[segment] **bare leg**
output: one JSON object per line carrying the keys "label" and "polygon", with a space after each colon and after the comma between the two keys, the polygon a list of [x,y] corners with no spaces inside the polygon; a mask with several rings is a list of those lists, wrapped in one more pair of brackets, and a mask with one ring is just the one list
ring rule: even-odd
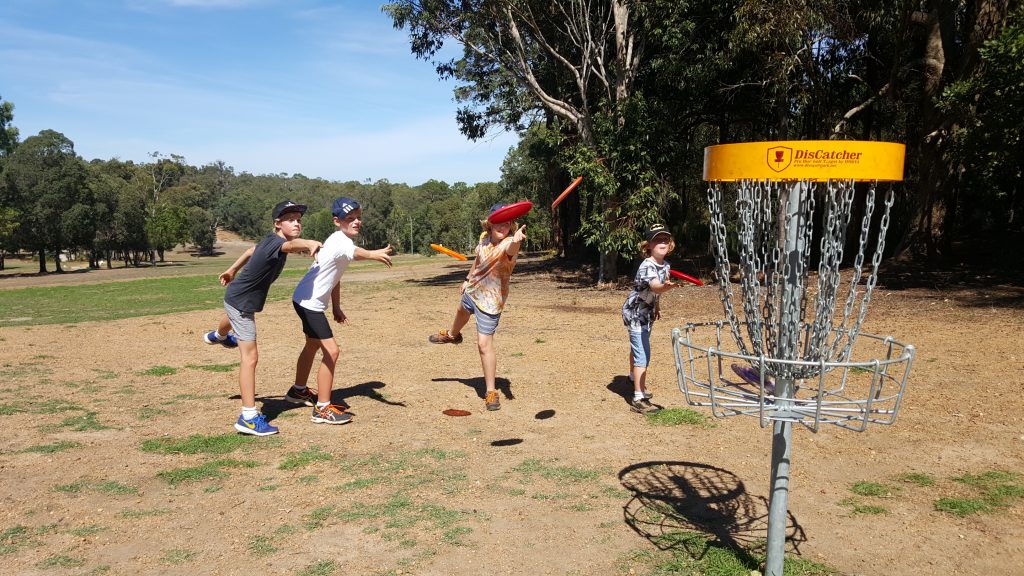
{"label": "bare leg", "polygon": [[484,376],[486,389],[487,393],[496,390],[495,378],[496,376],[496,358],[495,349],[493,343],[493,335],[478,334],[478,345]]}
{"label": "bare leg", "polygon": [[296,362],[296,371],[294,383],[297,387],[306,385],[316,353],[320,350],[320,340],[307,337],[303,348]]}
{"label": "bare leg", "polygon": [[218,324],[217,331],[218,336],[224,337],[228,335],[228,334],[232,328],[231,324],[226,314],[223,314]]}
{"label": "bare leg", "polygon": [[634,392],[641,393],[646,390],[645,384],[646,380],[647,367],[633,366],[632,369],[632,373],[634,381]]}
{"label": "bare leg", "polygon": [[448,332],[451,337],[454,337],[458,336],[463,328],[469,320],[471,316],[460,304],[457,308],[454,320],[451,327]]}
{"label": "bare leg", "polygon": [[256,368],[258,363],[258,347],[256,341],[239,341],[239,349],[241,358],[240,365],[239,381],[241,401],[243,408],[255,407]]}
{"label": "bare leg", "polygon": [[332,338],[317,341],[323,351],[323,355],[322,362],[317,374],[317,390],[319,403],[329,403],[331,400],[331,391],[333,383],[335,368],[340,352],[339,348],[335,340]]}

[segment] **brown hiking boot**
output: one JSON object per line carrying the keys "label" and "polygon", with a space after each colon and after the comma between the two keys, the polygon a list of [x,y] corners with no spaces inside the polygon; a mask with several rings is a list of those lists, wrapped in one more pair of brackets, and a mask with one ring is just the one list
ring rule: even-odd
{"label": "brown hiking boot", "polygon": [[428,338],[429,341],[436,344],[448,344],[446,343],[459,344],[463,342],[463,336],[460,332],[457,336],[453,337],[449,334],[448,330],[440,330],[439,333],[430,335]]}
{"label": "brown hiking boot", "polygon": [[652,404],[648,399],[645,398],[631,401],[630,405],[632,411],[642,414],[652,414],[661,411],[661,408]]}
{"label": "brown hiking boot", "polygon": [[497,390],[486,392],[485,401],[485,406],[488,411],[495,411],[500,409],[500,400]]}

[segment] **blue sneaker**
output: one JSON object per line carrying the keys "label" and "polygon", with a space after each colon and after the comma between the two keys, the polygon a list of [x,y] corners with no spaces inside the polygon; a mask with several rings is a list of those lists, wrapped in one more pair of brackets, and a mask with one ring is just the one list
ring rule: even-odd
{"label": "blue sneaker", "polygon": [[220,344],[227,348],[235,348],[239,345],[237,339],[233,333],[229,331],[229,332],[224,339],[219,339],[216,329],[205,334],[203,339],[206,343],[211,345],[216,344]]}
{"label": "blue sneaker", "polygon": [[267,423],[264,415],[259,414],[254,418],[248,421],[240,415],[237,421],[234,425],[235,429],[241,433],[259,436],[265,436],[275,434],[279,432],[278,428]]}

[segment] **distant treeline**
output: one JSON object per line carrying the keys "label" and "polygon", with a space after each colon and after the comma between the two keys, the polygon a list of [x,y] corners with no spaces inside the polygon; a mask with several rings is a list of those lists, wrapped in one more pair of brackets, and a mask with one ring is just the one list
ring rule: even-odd
{"label": "distant treeline", "polygon": [[[109,160],[84,161],[74,153],[73,143],[60,133],[48,129],[21,142],[2,162],[3,174],[0,249],[7,252],[27,251],[39,256],[39,272],[46,272],[48,256],[60,271],[59,252],[85,254],[95,268],[118,260],[128,266],[163,259],[163,252],[179,244],[191,245],[200,253],[213,254],[217,229],[229,230],[253,241],[272,231],[271,208],[285,198],[310,206],[304,220],[303,237],[323,240],[334,231],[330,209],[334,198],[345,196],[357,199],[363,207],[364,221],[359,244],[374,249],[391,243],[397,252],[435,253],[428,245],[435,242],[463,252],[471,252],[481,230],[480,221],[495,202],[525,199],[517,192],[506,190],[496,183],[448,183],[432,180],[417,186],[387,182],[334,182],[297,175],[268,175],[238,174],[222,161],[197,167],[188,164],[182,156],[153,153],[151,162],[139,163]],[[529,225],[528,249],[545,249],[551,246],[550,220],[546,211],[536,210],[520,222]]]}

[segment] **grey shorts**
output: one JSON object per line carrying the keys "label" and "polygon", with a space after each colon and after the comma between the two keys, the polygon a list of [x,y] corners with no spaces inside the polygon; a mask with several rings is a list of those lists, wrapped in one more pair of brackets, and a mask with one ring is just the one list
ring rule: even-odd
{"label": "grey shorts", "polygon": [[240,341],[256,341],[257,333],[255,321],[255,314],[250,312],[243,312],[238,310],[226,302],[224,302],[224,308],[236,337]]}
{"label": "grey shorts", "polygon": [[477,330],[478,334],[489,335],[493,335],[496,331],[500,318],[500,314],[495,315],[489,314],[478,309],[474,301],[468,295],[464,293],[460,303],[464,310],[475,316]]}

